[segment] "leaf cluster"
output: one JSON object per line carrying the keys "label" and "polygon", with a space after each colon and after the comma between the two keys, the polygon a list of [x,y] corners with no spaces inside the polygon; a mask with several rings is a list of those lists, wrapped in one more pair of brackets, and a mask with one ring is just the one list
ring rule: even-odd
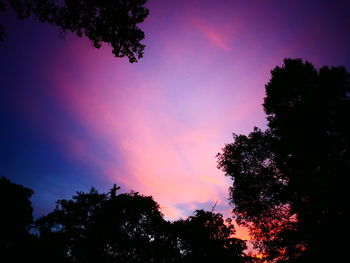
{"label": "leaf cluster", "polygon": [[[112,53],[117,57],[128,57],[131,63],[136,62],[143,56],[144,45],[140,43],[144,38],[144,32],[137,26],[147,17],[149,12],[145,5],[148,0],[66,0],[62,1],[46,0],[0,0],[0,12],[3,12],[10,8],[14,10],[20,19],[24,19],[29,17],[33,17],[44,23],[49,23],[58,26],[61,32],[70,31],[81,37],[85,36],[92,41],[94,47],[100,48],[103,42],[112,45]],[[5,30],[3,26],[0,26],[0,41],[5,38]]]}

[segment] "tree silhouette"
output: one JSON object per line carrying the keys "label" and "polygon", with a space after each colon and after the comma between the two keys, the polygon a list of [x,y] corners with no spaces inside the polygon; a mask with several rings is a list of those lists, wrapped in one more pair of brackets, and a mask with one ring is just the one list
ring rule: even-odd
{"label": "tree silhouette", "polygon": [[196,210],[193,216],[191,216],[185,220],[179,220],[173,223],[174,227],[174,231],[177,235],[178,239],[178,246],[181,252],[182,256],[181,262],[214,262],[218,261],[223,262],[246,262],[247,257],[245,256],[243,252],[246,248],[244,241],[234,238],[233,236],[235,232],[232,222],[229,218],[224,221],[222,214],[201,210]]}
{"label": "tree silhouette", "polygon": [[277,67],[271,72],[272,76],[266,87],[266,94],[264,105],[269,127],[265,132],[256,128],[247,136],[234,134],[234,143],[228,144],[218,156],[218,166],[235,181],[230,190],[230,197],[238,222],[248,226],[256,240],[256,246],[267,252],[269,260],[279,262],[345,262],[345,254],[337,252],[346,249],[346,242],[341,241],[346,229],[347,217],[349,213],[347,201],[347,185],[345,181],[350,169],[349,147],[350,143],[350,132],[348,121],[350,114],[350,78],[344,67],[324,67],[317,71],[311,63],[296,59],[285,59],[283,67]]}
{"label": "tree silhouette", "polygon": [[43,247],[43,254],[39,256],[42,261],[53,262],[70,262],[72,261],[83,262],[82,258],[84,258],[86,251],[83,247],[88,239],[88,232],[95,222],[96,213],[101,209],[103,202],[107,200],[106,194],[100,194],[96,189],[92,188],[89,193],[77,192],[77,195],[70,200],[58,200],[54,211],[36,221],[36,227],[39,233],[41,245],[39,246]]}
{"label": "tree silhouette", "polygon": [[22,259],[22,256],[27,258],[27,259],[31,257],[31,245],[35,243],[35,238],[29,234],[29,230],[33,221],[32,212],[32,208],[30,199],[33,194],[32,190],[11,182],[11,181],[3,177],[0,177],[0,209],[1,213],[0,220],[0,262],[7,262],[7,258],[11,258],[11,262],[15,262]]}
{"label": "tree silhouette", "polygon": [[92,188],[89,193],[78,192],[71,200],[59,200],[55,210],[37,221],[37,226],[40,234],[40,238],[46,248],[45,260],[60,262],[176,262],[177,252],[173,247],[167,231],[169,230],[169,223],[164,220],[157,203],[150,197],[143,196],[135,192],[117,195],[101,194]]}
{"label": "tree silhouette", "polygon": [[[117,57],[122,57],[127,56],[131,63],[135,62],[143,56],[144,45],[140,43],[144,38],[144,32],[136,25],[143,22],[149,12],[144,6],[147,0],[103,0],[99,1],[91,0],[66,0],[62,1],[40,0],[0,0],[0,13],[12,8],[17,14],[20,19],[24,19],[34,15],[40,22],[50,23],[58,26],[61,32],[70,31],[80,37],[85,36],[90,39],[96,48],[100,48],[103,42],[108,43],[112,46],[112,53]],[[5,28],[0,25],[0,41],[5,38]]]}
{"label": "tree silhouette", "polygon": [[[31,204],[29,199],[34,191],[19,185],[12,183],[7,178],[0,178],[1,209],[0,262],[21,262],[86,263],[141,262],[184,263],[197,261],[252,262],[252,258],[244,254],[245,242],[232,236],[235,232],[231,219],[224,220],[221,214],[196,209],[193,216],[173,222],[166,221],[160,211],[160,207],[151,196],[143,196],[136,192],[117,194],[118,188],[115,184],[109,193],[99,193],[94,187],[88,192],[79,192],[69,200],[58,200],[53,211],[33,222]],[[36,233],[30,235],[29,230]]]}

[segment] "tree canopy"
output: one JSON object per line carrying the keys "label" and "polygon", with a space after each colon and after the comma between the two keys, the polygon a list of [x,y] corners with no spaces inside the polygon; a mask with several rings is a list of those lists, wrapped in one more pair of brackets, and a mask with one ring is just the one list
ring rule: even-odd
{"label": "tree canopy", "polygon": [[257,128],[248,135],[234,135],[234,142],[225,146],[222,153],[218,154],[218,165],[233,181],[233,185],[230,189],[230,200],[238,222],[249,227],[256,240],[255,245],[267,254],[267,259],[274,262],[341,262],[336,260],[346,256],[340,252],[347,246],[342,240],[346,226],[346,217],[349,213],[347,201],[347,187],[346,180],[350,170],[350,129],[348,123],[350,112],[350,74],[342,67],[322,67],[319,71],[309,62],[298,59],[285,59],[283,67],[277,67],[271,71],[271,78],[266,87],[266,95],[263,106],[267,115],[268,127],[265,132]]}
{"label": "tree canopy", "polygon": [[52,256],[52,254],[56,254],[59,261],[68,262],[153,262],[151,261],[161,262],[162,253],[156,253],[158,249],[167,248],[167,241],[165,233],[166,226],[166,222],[163,218],[158,205],[151,197],[146,197],[134,192],[119,195],[99,193],[96,189],[92,188],[89,193],[78,192],[71,200],[58,200],[57,205],[55,210],[47,215],[39,219],[36,223],[38,229],[42,240],[47,247],[46,251],[50,251],[44,260],[49,260]]}
{"label": "tree canopy", "polygon": [[201,210],[196,210],[193,216],[188,217],[186,220],[179,220],[173,223],[179,241],[179,246],[182,252],[183,262],[213,262],[217,261],[224,262],[246,262],[247,258],[243,252],[247,247],[244,241],[233,237],[235,233],[234,227],[230,218],[224,220],[222,214]]}
{"label": "tree canopy", "polygon": [[[81,37],[85,36],[90,39],[96,48],[101,47],[102,43],[109,43],[112,47],[112,53],[117,57],[122,57],[127,56],[131,63],[136,62],[142,57],[145,46],[140,43],[144,38],[144,32],[138,27],[138,23],[142,23],[149,13],[148,9],[144,6],[147,0],[102,0],[98,1],[92,0],[66,0],[62,1],[42,0],[0,0],[0,13],[5,11],[9,8],[14,10],[20,19],[24,19],[30,17],[34,17],[41,22],[54,24],[59,28],[61,32],[70,31]],[[5,28],[0,25],[0,41],[5,38]]]}
{"label": "tree canopy", "polygon": [[[4,215],[8,215],[11,220],[12,229],[6,221],[0,231],[6,230],[9,235],[5,238],[1,234],[0,253],[0,260],[7,262],[20,262],[24,260],[34,262],[73,263],[151,262],[167,262],[186,263],[200,260],[206,262],[221,260],[238,263],[246,262],[251,258],[244,254],[245,242],[232,236],[235,231],[231,220],[223,218],[222,214],[201,210],[196,210],[193,216],[173,222],[165,220],[159,206],[151,196],[144,196],[136,192],[122,193],[117,193],[120,188],[114,185],[109,193],[100,193],[94,187],[88,192],[79,192],[70,199],[58,200],[54,210],[32,222],[31,207],[29,199],[32,193],[30,189],[12,183],[4,178],[0,178],[0,190],[7,190],[1,192],[1,208]],[[11,235],[19,229],[28,238],[20,238],[12,243]],[[16,194],[27,205],[19,207],[20,203],[7,198]],[[11,213],[15,210],[21,212]],[[24,218],[28,219],[22,224]],[[14,209],[13,204],[18,204]],[[8,205],[4,205],[8,199]]]}

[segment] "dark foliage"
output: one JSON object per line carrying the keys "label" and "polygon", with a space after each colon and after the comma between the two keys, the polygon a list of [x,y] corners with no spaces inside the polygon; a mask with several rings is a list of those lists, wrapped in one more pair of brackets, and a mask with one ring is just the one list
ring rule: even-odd
{"label": "dark foliage", "polygon": [[350,78],[344,67],[324,67],[317,71],[311,63],[296,59],[285,59],[283,67],[277,67],[271,72],[272,76],[266,87],[266,94],[264,105],[269,127],[265,132],[257,129],[247,136],[234,134],[234,143],[226,145],[222,153],[218,155],[218,166],[234,180],[230,198],[239,223],[249,226],[257,241],[256,245],[266,252],[270,261],[283,262],[346,262],[345,250],[347,242],[342,241],[342,237],[348,233],[346,225],[349,212],[347,201],[347,179],[350,169],[350,157],[349,152],[350,140],[350,126],[348,125],[350,113]]}
{"label": "dark foliage", "polygon": [[231,219],[226,219],[226,223],[221,214],[200,210],[196,210],[192,216],[185,220],[180,220],[173,223],[175,229],[174,232],[177,233],[178,239],[178,243],[182,256],[182,262],[238,262],[246,262],[246,258],[243,252],[246,248],[245,242],[235,238],[233,236],[235,232]]}
{"label": "dark foliage", "polygon": [[28,231],[31,227],[33,222],[32,209],[30,199],[33,194],[32,190],[11,182],[11,181],[3,177],[0,177],[0,212],[1,210],[0,219],[0,262],[6,262],[1,260],[2,259],[11,258],[13,262],[20,260],[22,256],[30,257],[32,248],[27,243],[34,244],[36,240],[34,236],[30,235]]}
{"label": "dark foliage", "polygon": [[[137,25],[143,22],[149,12],[144,6],[147,0],[68,0],[61,1],[45,0],[0,0],[0,13],[6,11],[6,9],[11,8],[15,11],[20,19],[24,19],[32,16],[45,23],[50,23],[58,26],[61,32],[68,31],[74,32],[79,37],[85,36],[90,39],[96,48],[101,47],[102,43],[109,43],[112,47],[113,54],[117,57],[122,57],[127,56],[131,63],[135,62],[143,56],[144,45],[140,43],[144,38],[144,33]],[[0,24],[0,41],[5,38],[5,29]]]}
{"label": "dark foliage", "polygon": [[98,193],[94,188],[88,193],[79,192],[70,200],[58,200],[56,209],[36,222],[40,235],[41,240],[46,244],[48,253],[46,260],[50,260],[53,253],[57,256],[58,262],[160,262],[172,262],[161,257],[165,255],[161,253],[169,247],[165,232],[167,223],[163,218],[158,206],[151,197],[146,197],[134,192],[127,194],[116,195],[111,191],[110,195]]}
{"label": "dark foliage", "polygon": [[[93,188],[87,193],[79,192],[69,200],[58,200],[56,207],[53,211],[35,221],[34,228],[32,223],[31,206],[29,199],[33,192],[28,189],[10,182],[2,177],[0,181],[1,199],[1,207],[3,214],[7,216],[2,217],[1,240],[0,248],[1,252],[0,262],[19,262],[26,261],[35,262],[76,263],[149,262],[196,262],[200,260],[207,262],[218,260],[233,262],[248,262],[249,258],[243,254],[245,242],[232,237],[235,229],[228,218],[225,222],[221,214],[197,210],[194,215],[185,220],[170,222],[164,219],[158,204],[149,196],[143,196],[136,192],[117,194],[119,188],[115,184],[108,194],[100,193]],[[31,226],[34,231],[37,235],[28,234]]]}

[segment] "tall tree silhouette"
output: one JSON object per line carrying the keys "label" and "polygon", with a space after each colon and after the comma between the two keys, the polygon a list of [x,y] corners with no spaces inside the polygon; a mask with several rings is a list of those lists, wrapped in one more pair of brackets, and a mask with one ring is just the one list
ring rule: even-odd
{"label": "tall tree silhouette", "polygon": [[30,246],[35,243],[35,238],[28,233],[33,223],[32,208],[30,199],[34,192],[30,189],[14,183],[4,177],[0,177],[0,253],[0,262],[15,262],[21,260],[23,255],[27,259],[32,256],[27,253],[31,253],[31,249]]}
{"label": "tall tree silhouette", "polygon": [[[100,48],[103,42],[108,43],[112,46],[112,52],[117,57],[122,57],[127,56],[131,63],[135,62],[143,56],[144,45],[140,43],[144,38],[144,33],[137,25],[145,20],[149,12],[144,6],[147,0],[103,0],[99,1],[91,0],[66,0],[62,1],[42,0],[0,0],[0,13],[5,11],[9,8],[14,9],[20,19],[24,19],[32,16],[45,23],[50,23],[58,26],[61,32],[68,31],[74,32],[79,37],[85,36],[90,39],[96,48]],[[5,28],[0,25],[0,41],[5,38]]]}
{"label": "tall tree silhouette", "polygon": [[350,169],[350,131],[348,123],[350,114],[350,78],[344,67],[326,67],[316,70],[312,64],[298,59],[285,59],[283,67],[277,67],[271,71],[272,76],[266,87],[266,94],[264,105],[269,127],[265,132],[256,128],[247,136],[234,134],[234,142],[225,146],[222,153],[218,154],[218,166],[235,181],[230,190],[230,197],[238,222],[248,226],[256,240],[256,245],[266,252],[269,260],[279,262],[340,262],[345,261],[346,254],[339,252],[346,249],[346,243],[341,240],[346,233],[349,210],[347,200],[348,187],[345,181]]}

